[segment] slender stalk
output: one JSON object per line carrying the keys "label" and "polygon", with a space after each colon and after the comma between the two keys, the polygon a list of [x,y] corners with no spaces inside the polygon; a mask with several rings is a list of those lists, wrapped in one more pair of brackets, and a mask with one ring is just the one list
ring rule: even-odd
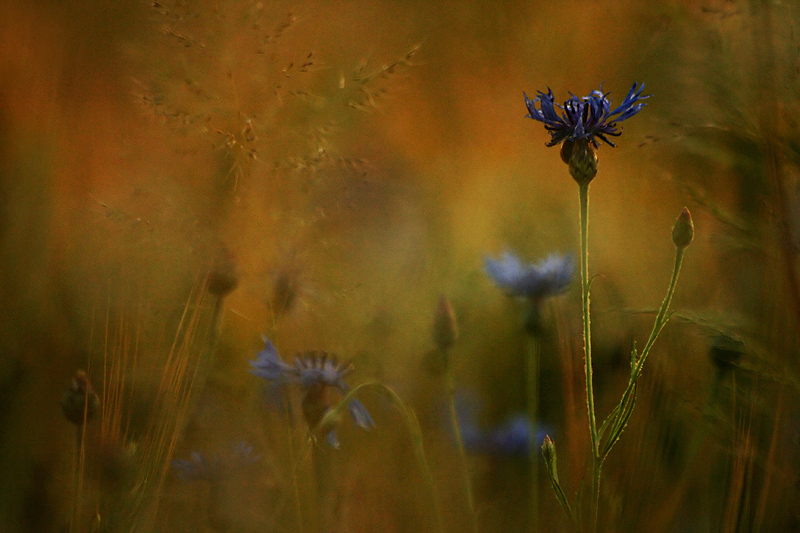
{"label": "slender stalk", "polygon": [[649,338],[631,374],[628,386],[623,395],[620,405],[624,405],[632,393],[634,385],[640,376],[642,371],[643,365],[655,341],[669,319],[668,312],[674,293],[676,287],[682,264],[685,248],[676,248],[676,252],[673,270],[667,293],[658,312]]}
{"label": "slender stalk", "polygon": [[593,481],[592,486],[593,501],[592,508],[592,517],[593,531],[597,530],[597,519],[599,504],[601,465],[600,461],[595,412],[593,388],[593,371],[591,353],[590,296],[590,281],[588,267],[588,218],[589,196],[589,183],[579,183],[580,203],[581,274],[581,281],[585,370],[588,418],[592,448]]}
{"label": "slender stalk", "polygon": [[297,531],[301,533],[305,531],[302,514],[302,509],[299,485],[298,476],[298,466],[296,456],[295,447],[292,429],[293,429],[293,415],[291,411],[291,401],[285,386],[281,385],[284,407],[284,412],[287,422],[287,439],[289,451],[290,466],[292,475],[294,503],[295,509],[297,527]]}
{"label": "slender stalk", "polygon": [[[535,440],[535,430],[538,419],[540,369],[539,364],[540,347],[535,335],[529,335],[527,344],[528,350],[526,361],[527,365],[527,384],[526,388],[528,416],[532,433],[531,438]],[[539,513],[539,472],[538,463],[539,455],[536,447],[532,446],[529,454],[530,468],[530,483],[531,531],[538,531]]]}
{"label": "slender stalk", "polygon": [[667,315],[674,293],[682,264],[685,248],[676,248],[676,252],[672,274],[667,293],[658,312],[651,334],[642,352],[642,355],[637,365],[635,377],[639,375],[645,359],[652,347],[659,334],[669,319]]}
{"label": "slender stalk", "polygon": [[81,497],[82,463],[82,451],[84,426],[79,424],[76,428],[76,444],[74,476],[74,489],[72,513],[70,524],[70,532],[77,532],[79,529],[78,525]]}
{"label": "slender stalk", "polygon": [[466,453],[455,407],[455,384],[450,366],[448,364],[446,372],[447,385],[449,398],[449,407],[452,424],[464,476],[464,483],[468,507],[471,518],[473,532],[477,533],[479,529],[475,505],[474,495],[472,485]]}
{"label": "slender stalk", "polygon": [[585,371],[588,413],[593,456],[595,462],[598,457],[598,447],[592,376],[591,339],[590,312],[590,282],[588,268],[588,221],[589,183],[579,184],[580,200],[581,275],[583,328],[585,363]]}
{"label": "slender stalk", "polygon": [[600,489],[601,479],[601,475],[604,459],[598,458],[596,457],[593,462],[593,496],[592,494],[593,501],[592,505],[593,519],[593,531],[597,531],[599,508]]}
{"label": "slender stalk", "polygon": [[[347,408],[349,403],[362,389],[373,388],[389,400],[403,417],[411,437],[415,453],[423,474],[429,487],[432,502],[434,509],[436,524],[436,531],[443,533],[445,530],[443,516],[434,477],[425,453],[421,429],[414,413],[402,400],[394,390],[377,381],[370,381],[361,384],[352,389],[342,398],[338,404],[328,411],[319,423],[317,427],[329,427],[337,420],[343,410]],[[316,429],[313,434],[319,434]]]}

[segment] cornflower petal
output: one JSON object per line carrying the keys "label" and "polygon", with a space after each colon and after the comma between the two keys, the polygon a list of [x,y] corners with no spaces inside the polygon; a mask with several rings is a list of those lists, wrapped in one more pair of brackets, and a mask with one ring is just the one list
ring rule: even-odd
{"label": "cornflower petal", "polygon": [[248,361],[252,368],[249,372],[268,381],[275,382],[280,382],[292,377],[294,372],[293,367],[284,362],[279,356],[277,351],[273,344],[267,338],[262,336],[266,346],[256,355],[256,359]]}
{"label": "cornflower petal", "polygon": [[364,405],[358,399],[354,399],[349,402],[349,409],[352,417],[356,425],[368,431],[376,426],[371,416]]}
{"label": "cornflower petal", "polygon": [[334,387],[341,391],[345,391],[349,388],[344,381],[344,377],[352,372],[353,368],[351,365],[339,362],[336,356],[323,351],[310,351],[299,355],[295,360],[294,370],[300,382],[304,387],[308,387],[318,384]]}

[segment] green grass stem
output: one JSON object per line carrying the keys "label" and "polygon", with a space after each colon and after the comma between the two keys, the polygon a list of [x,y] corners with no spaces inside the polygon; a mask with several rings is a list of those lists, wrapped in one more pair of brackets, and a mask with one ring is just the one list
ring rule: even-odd
{"label": "green grass stem", "polygon": [[[537,338],[532,335],[528,335],[526,364],[527,368],[526,376],[527,380],[526,388],[528,417],[532,433],[530,438],[535,439],[536,427],[538,420],[540,372],[540,345]],[[531,531],[538,531],[539,513],[539,453],[535,446],[532,446],[529,456],[530,468],[530,499]]]}
{"label": "green grass stem", "polygon": [[455,383],[450,365],[448,364],[446,374],[450,415],[464,477],[464,484],[468,509],[471,517],[472,531],[477,533],[479,529],[474,496],[469,468],[465,449],[456,411],[455,402]]}
{"label": "green grass stem", "polygon": [[[389,400],[402,416],[411,437],[415,453],[423,474],[428,485],[435,516],[436,526],[436,531],[444,533],[445,529],[442,511],[434,478],[424,450],[423,438],[420,426],[414,413],[391,388],[377,381],[368,381],[353,388],[342,398],[338,404],[328,411],[318,424],[318,428],[331,427],[348,405],[351,399],[355,398],[364,389],[371,388]],[[312,433],[317,434],[322,433],[316,429]]]}

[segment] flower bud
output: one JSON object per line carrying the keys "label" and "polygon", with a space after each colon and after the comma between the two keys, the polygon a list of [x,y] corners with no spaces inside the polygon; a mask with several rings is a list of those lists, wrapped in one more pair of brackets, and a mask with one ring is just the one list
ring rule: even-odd
{"label": "flower bud", "polygon": [[672,235],[673,241],[677,248],[682,249],[687,247],[692,242],[694,234],[694,227],[691,214],[688,209],[689,208],[684,207],[673,227]]}
{"label": "flower bud", "polygon": [[219,251],[210,270],[208,278],[208,293],[221,297],[226,296],[234,290],[238,284],[240,275],[239,268],[231,251],[223,246]]}
{"label": "flower bud", "polygon": [[544,438],[542,446],[542,453],[549,470],[551,469],[551,464],[554,468],[557,458],[555,445],[548,435]]}
{"label": "flower bud", "polygon": [[594,178],[597,173],[597,167],[598,161],[597,156],[592,147],[586,139],[581,139],[577,141],[566,140],[562,147],[561,158],[568,163],[570,173],[579,185],[587,185]]}
{"label": "flower bud", "polygon": [[433,339],[435,344],[440,350],[444,351],[450,348],[458,338],[459,332],[454,310],[447,296],[441,295],[435,312],[433,326]]}
{"label": "flower bud", "polygon": [[61,401],[62,410],[67,419],[75,425],[82,426],[84,422],[93,419],[99,407],[99,399],[92,387],[88,379],[85,371],[79,369],[73,377],[70,388],[63,395]]}

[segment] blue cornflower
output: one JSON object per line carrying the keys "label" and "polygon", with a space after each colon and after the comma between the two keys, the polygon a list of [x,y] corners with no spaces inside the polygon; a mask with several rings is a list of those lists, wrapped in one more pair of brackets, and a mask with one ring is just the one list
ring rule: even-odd
{"label": "blue cornflower", "polygon": [[[336,356],[323,351],[310,351],[299,354],[295,358],[294,365],[287,364],[280,358],[274,346],[268,339],[264,338],[265,348],[257,354],[257,359],[249,361],[252,367],[250,372],[274,384],[287,383],[296,383],[302,386],[305,391],[302,404],[304,415],[310,429],[314,430],[331,407],[329,395],[330,388],[344,395],[350,388],[343,379],[354,370],[352,365],[339,362]],[[359,400],[353,399],[348,402],[349,411],[356,425],[367,430],[375,427],[374,422],[366,408]],[[332,446],[339,447],[335,431],[331,428],[324,428],[326,432],[326,438]]]}
{"label": "blue cornflower", "polygon": [[260,455],[254,454],[254,449],[244,441],[239,441],[226,456],[217,456],[207,457],[204,453],[192,451],[190,460],[176,459],[171,462],[181,478],[191,481],[216,481],[232,474],[237,470],[252,465],[261,459]]}
{"label": "blue cornflower", "polygon": [[559,294],[567,288],[573,276],[574,264],[571,256],[554,254],[537,264],[523,264],[520,259],[510,252],[504,252],[501,259],[497,260],[485,257],[485,269],[487,274],[498,287],[504,290],[511,296],[522,297],[537,301]]}
{"label": "blue cornflower", "polygon": [[[331,407],[328,392],[331,387],[343,394],[350,390],[343,378],[354,370],[352,365],[341,363],[337,360],[336,356],[323,351],[309,351],[296,356],[294,368],[298,381],[306,390],[303,402],[303,412],[309,427],[314,430]],[[376,426],[365,406],[358,399],[351,399],[348,404],[349,411],[356,425],[368,431]],[[322,428],[330,445],[336,448],[340,446],[335,430],[331,428]]]}
{"label": "blue cornflower", "polygon": [[538,445],[540,445],[547,431],[543,426],[532,427],[528,418],[525,414],[516,414],[500,425],[486,429],[482,429],[477,426],[473,407],[463,398],[459,398],[456,403],[457,416],[463,442],[465,449],[473,453],[485,454],[502,456],[527,455]]}
{"label": "blue cornflower", "polygon": [[[622,128],[617,128],[617,123],[627,119],[639,112],[646,104],[642,101],[651,95],[641,95],[645,84],[638,86],[634,83],[622,104],[612,110],[608,93],[602,93],[602,87],[585,97],[572,96],[562,105],[556,104],[553,92],[548,88],[547,94],[537,90],[538,97],[531,101],[524,92],[526,105],[529,113],[526,117],[542,122],[553,138],[546,146],[554,146],[565,140],[576,141],[583,139],[591,141],[594,147],[599,147],[597,138],[612,146],[616,146],[606,136],[621,136]],[[557,113],[556,106],[562,110],[561,114]]]}

